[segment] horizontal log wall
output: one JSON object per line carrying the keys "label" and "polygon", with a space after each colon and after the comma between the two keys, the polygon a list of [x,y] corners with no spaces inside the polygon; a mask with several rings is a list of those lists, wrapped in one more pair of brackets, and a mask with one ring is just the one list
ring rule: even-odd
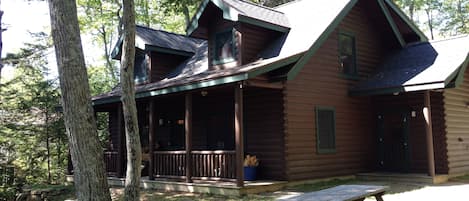
{"label": "horizontal log wall", "polygon": [[454,89],[446,89],[444,92],[444,104],[446,127],[448,151],[449,173],[451,175],[457,175],[464,174],[469,172],[469,110],[467,106],[469,102],[469,71],[466,70],[464,77],[464,81],[461,85]]}
{"label": "horizontal log wall", "polygon": [[260,52],[266,48],[266,46],[276,38],[280,36],[280,33],[263,28],[248,24],[242,23],[240,25],[242,36],[242,65],[255,61],[258,57]]}
{"label": "horizontal log wall", "polygon": [[[374,160],[373,154],[375,151],[373,129],[374,125],[370,97],[349,97],[348,92],[349,88],[355,85],[358,81],[344,78],[339,70],[338,51],[338,32],[342,31],[355,34],[356,39],[357,63],[360,79],[365,79],[375,68],[389,50],[383,49],[383,43],[389,43],[390,38],[381,38],[379,28],[375,24],[382,26],[388,22],[371,22],[377,18],[372,18],[364,4],[360,1],[345,18],[298,74],[295,79],[287,82],[287,86],[284,92],[285,100],[285,139],[287,167],[286,171],[288,180],[294,180],[316,178],[352,174],[371,170]],[[318,154],[316,150],[316,128],[315,109],[318,106],[334,107],[336,112],[336,153],[330,154]]]}
{"label": "horizontal log wall", "polygon": [[258,175],[260,179],[277,179],[281,180],[285,179],[285,170],[284,141],[283,126],[284,122],[283,115],[283,107],[282,92],[281,90],[277,90],[253,88],[246,88],[244,95],[244,106],[245,136],[246,140],[245,147],[245,154],[255,155],[260,160],[258,170]]}
{"label": "horizontal log wall", "polygon": [[176,69],[177,66],[187,59],[187,57],[178,55],[170,54],[155,52],[151,52],[151,82],[156,82],[165,78],[166,78],[169,73]]}

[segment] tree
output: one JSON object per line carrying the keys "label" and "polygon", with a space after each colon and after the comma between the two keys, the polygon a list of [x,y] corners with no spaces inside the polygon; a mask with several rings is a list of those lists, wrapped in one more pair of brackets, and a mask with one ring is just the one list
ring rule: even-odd
{"label": "tree", "polygon": [[137,115],[137,111],[135,99],[134,65],[135,53],[135,34],[136,30],[135,19],[135,6],[133,0],[123,0],[123,49],[121,61],[121,80],[122,92],[121,99],[123,110],[123,115],[125,126],[126,139],[127,157],[127,165],[125,185],[124,198],[127,201],[138,201],[140,195],[141,163],[142,157]]}
{"label": "tree", "polygon": [[[0,11],[0,55],[1,55],[3,47],[2,32],[3,32],[2,23],[1,25],[2,21],[3,13],[4,13],[1,9]],[[1,80],[1,74],[3,66],[3,64],[1,58],[0,59],[0,82]]]}
{"label": "tree", "polygon": [[65,135],[65,131],[60,113],[56,111],[56,106],[59,105],[60,96],[59,91],[54,78],[47,77],[47,55],[51,49],[52,44],[50,43],[49,38],[46,33],[34,33],[31,37],[35,39],[32,45],[27,43],[18,53],[9,53],[4,59],[4,63],[14,67],[14,77],[9,80],[5,80],[0,89],[0,128],[0,160],[16,167],[19,177],[26,179],[27,183],[43,182],[54,183],[58,183],[64,175],[65,165],[61,152],[66,149]]}
{"label": "tree", "polygon": [[442,10],[444,11],[442,23],[443,28],[440,30],[446,35],[452,35],[465,34],[469,33],[469,0],[447,0],[443,2]]}
{"label": "tree", "polygon": [[92,107],[87,73],[85,65],[83,52],[82,48],[75,0],[50,0],[49,5],[51,20],[51,30],[55,48],[58,68],[65,124],[69,140],[70,150],[74,171],[74,180],[77,197],[78,200],[111,200],[104,167],[103,154],[97,134],[97,129]]}

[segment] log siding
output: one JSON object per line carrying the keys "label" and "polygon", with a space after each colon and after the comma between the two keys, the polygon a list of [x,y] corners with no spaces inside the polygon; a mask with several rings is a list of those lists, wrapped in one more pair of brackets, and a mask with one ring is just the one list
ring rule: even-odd
{"label": "log siding", "polygon": [[[374,160],[373,154],[375,151],[373,130],[374,124],[372,109],[370,107],[372,100],[368,97],[350,97],[347,90],[359,81],[345,78],[339,69],[338,52],[338,32],[354,33],[356,40],[357,66],[359,79],[364,79],[373,72],[376,65],[381,61],[384,54],[391,50],[383,48],[382,43],[386,43],[386,39],[381,37],[378,27],[367,14],[367,8],[364,3],[359,2],[349,13],[300,72],[295,79],[287,82],[284,92],[285,141],[286,174],[288,180],[298,180],[351,174],[371,170]],[[316,129],[314,108],[318,106],[334,107],[336,111],[336,152],[329,154],[318,154],[316,150]]]}
{"label": "log siding", "polygon": [[447,153],[449,170],[448,174],[451,176],[461,175],[469,172],[469,114],[467,105],[469,102],[469,72],[467,69],[464,76],[464,80],[458,88],[450,89],[446,89],[443,94],[444,98],[444,117],[446,125],[446,133]]}

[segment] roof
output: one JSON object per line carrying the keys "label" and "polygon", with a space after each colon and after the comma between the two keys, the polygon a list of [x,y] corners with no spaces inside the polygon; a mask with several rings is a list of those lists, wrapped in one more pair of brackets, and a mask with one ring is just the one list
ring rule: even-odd
{"label": "roof", "polygon": [[[292,27],[288,34],[281,40],[277,41],[262,54],[267,57],[272,56],[277,56],[284,57],[290,55],[308,51],[315,43],[317,43],[323,34],[332,24],[349,3],[354,5],[353,1],[347,0],[313,0],[315,1],[307,0],[300,0],[275,8],[287,16]],[[312,23],[312,19],[314,19],[314,23]]]}
{"label": "roof", "polygon": [[[152,29],[144,26],[136,25],[136,47],[137,47],[143,50],[146,50],[150,48],[158,50],[162,52],[169,52],[179,54],[190,55],[196,52],[200,44],[204,42],[204,40],[188,37],[187,36],[164,31]],[[118,55],[123,42],[123,38],[121,37],[115,47],[112,53],[112,57],[114,58]]]}
{"label": "roof", "polygon": [[[299,0],[279,6],[274,9],[259,6],[245,1],[229,0],[204,0],[192,21],[192,25],[198,26],[198,21],[207,5],[211,2],[223,10],[223,18],[244,20],[247,18],[272,24],[290,27],[288,32],[284,33],[283,36],[274,41],[260,53],[258,60],[252,63],[224,70],[212,70],[208,68],[208,53],[206,41],[193,38],[150,29],[142,27],[138,27],[137,41],[141,41],[140,46],[149,47],[160,47],[179,51],[192,52],[193,54],[188,56],[188,60],[183,63],[164,80],[137,87],[136,98],[175,92],[236,82],[243,80],[271,71],[289,64],[294,65],[288,73],[288,79],[293,79],[303,66],[314,54],[348,13],[356,4],[358,0]],[[94,98],[96,103],[110,102],[106,98],[114,99],[121,93],[117,90]]]}
{"label": "roof", "polygon": [[273,29],[279,31],[285,32],[289,30],[290,26],[288,18],[280,11],[270,8],[258,5],[247,1],[241,0],[204,0],[200,6],[186,29],[187,35],[191,35],[192,32],[197,29],[199,20],[208,4],[212,3],[223,11],[223,18],[227,20],[236,21],[241,21],[253,24],[260,25],[266,28]]}
{"label": "roof", "polygon": [[[182,64],[171,73],[164,79],[160,81],[144,85],[140,85],[136,87],[136,98],[140,98],[160,95],[183,91],[194,90],[192,89],[202,88],[225,84],[233,83],[250,79],[264,73],[296,62],[301,55],[292,55],[286,58],[282,58],[276,57],[268,59],[256,61],[245,65],[221,70],[210,70],[208,67],[206,54],[208,53],[207,48],[207,43],[203,43],[200,51],[196,52],[195,56]],[[120,89],[116,89],[110,92],[93,97],[93,103],[97,105],[114,102],[118,102],[120,97],[121,91]]]}
{"label": "roof", "polygon": [[459,74],[463,73],[469,62],[469,36],[463,36],[444,40],[428,42],[423,42],[407,46],[401,50],[390,55],[377,69],[376,73],[371,77],[351,89],[351,94],[377,94],[424,90],[431,89],[440,89],[453,86],[452,82]]}

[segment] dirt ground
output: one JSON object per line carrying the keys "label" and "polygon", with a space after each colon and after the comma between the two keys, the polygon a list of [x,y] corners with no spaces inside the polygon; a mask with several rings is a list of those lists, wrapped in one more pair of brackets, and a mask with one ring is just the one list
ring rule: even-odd
{"label": "dirt ground", "polygon": [[[320,184],[316,184],[305,186],[301,186],[290,188],[275,192],[244,196],[242,197],[230,197],[214,195],[176,192],[165,192],[150,190],[146,190],[142,191],[141,200],[144,201],[162,200],[175,201],[222,201],[226,200],[231,201],[270,201],[302,194],[302,193],[314,191],[332,186],[343,184],[356,184],[379,185],[390,186],[389,191],[382,197],[386,201],[469,201],[469,176],[466,178],[453,180],[447,183],[434,185],[414,183],[400,183],[381,181],[383,182],[367,182],[354,180],[342,181],[333,181],[332,183]],[[123,189],[121,188],[111,188],[112,200],[116,201],[121,200]],[[365,200],[367,201],[373,201],[376,199],[372,197]],[[72,194],[69,198],[65,200],[73,200]],[[62,196],[60,200],[64,200]]]}

